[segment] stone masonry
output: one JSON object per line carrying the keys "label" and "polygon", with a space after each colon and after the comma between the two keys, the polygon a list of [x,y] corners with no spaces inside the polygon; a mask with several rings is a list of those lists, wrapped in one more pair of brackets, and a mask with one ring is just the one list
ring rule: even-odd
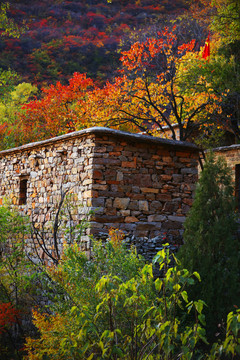
{"label": "stone masonry", "polygon": [[195,145],[188,143],[123,132],[106,128],[96,127],[75,132],[40,142],[33,143],[0,152],[0,204],[9,201],[40,226],[43,221],[51,222],[53,211],[59,201],[62,189],[69,189],[75,195],[74,202],[76,206],[74,213],[75,220],[80,220],[86,209],[93,209],[95,213],[91,220],[90,233],[96,235],[107,232],[110,227],[117,228],[132,236],[153,238],[161,232],[166,232],[175,237],[181,236],[185,217],[193,201],[193,196],[198,170],[198,149]]}
{"label": "stone masonry", "polygon": [[226,161],[228,166],[232,169],[232,173],[234,177],[235,170],[235,166],[239,164],[240,164],[240,144],[235,144],[230,146],[225,146],[213,149],[214,154],[218,157],[219,156],[224,157]]}
{"label": "stone masonry", "polygon": [[213,149],[213,151],[216,157],[220,156],[224,158],[225,159],[228,166],[229,167],[230,167],[232,171],[232,175],[233,183],[235,187],[235,195],[237,203],[237,207],[239,211],[240,209],[240,144],[233,144],[235,145],[221,147]]}

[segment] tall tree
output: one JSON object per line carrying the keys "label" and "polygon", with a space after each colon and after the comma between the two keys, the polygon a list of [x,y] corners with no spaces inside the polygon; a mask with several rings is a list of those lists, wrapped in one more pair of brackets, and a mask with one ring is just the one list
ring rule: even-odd
{"label": "tall tree", "polygon": [[190,91],[194,87],[196,83],[203,83],[208,86],[211,90],[221,101],[221,112],[215,113],[208,113],[207,130],[208,135],[203,141],[206,146],[218,146],[222,144],[228,144],[235,141],[240,141],[240,129],[239,125],[240,121],[240,89],[239,85],[240,71],[240,46],[240,4],[238,0],[219,0],[221,1],[212,0],[209,2],[205,0],[197,0],[198,10],[192,15],[197,16],[202,13],[199,9],[204,12],[209,23],[209,28],[211,53],[205,62],[199,57],[194,56],[182,69],[182,80],[180,84],[181,88],[185,91]]}
{"label": "tall tree", "polygon": [[[131,46],[129,51],[122,52],[122,67],[120,72],[121,76],[115,80],[112,84],[107,84],[104,89],[106,93],[105,99],[102,99],[102,106],[98,105],[99,111],[111,107],[111,111],[105,119],[105,125],[120,126],[130,124],[139,130],[149,133],[162,134],[166,131],[171,132],[171,137],[176,140],[178,131],[180,140],[188,140],[193,133],[195,128],[206,122],[205,114],[210,112],[217,111],[217,100],[216,95],[212,93],[210,88],[207,92],[205,86],[199,93],[199,83],[193,84],[191,91],[185,92],[179,85],[182,74],[178,74],[181,65],[190,60],[185,55],[194,52],[195,41],[185,44],[180,43],[174,28],[172,32],[167,29],[159,32],[156,38],[147,39],[143,42],[137,42]],[[95,93],[97,99],[102,90],[98,89]],[[117,95],[115,101],[112,97]],[[197,101],[196,94],[198,95]]]}

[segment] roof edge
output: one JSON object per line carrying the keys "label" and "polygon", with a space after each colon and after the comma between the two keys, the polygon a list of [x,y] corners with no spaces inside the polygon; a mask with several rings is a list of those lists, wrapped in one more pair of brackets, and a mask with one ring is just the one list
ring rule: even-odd
{"label": "roof edge", "polygon": [[175,140],[165,139],[148,135],[137,134],[123,131],[109,128],[101,127],[93,127],[73,132],[55,137],[48,139],[36,142],[30,143],[17,147],[5,150],[0,151],[0,156],[3,156],[12,153],[28,150],[62,141],[64,140],[77,138],[89,134],[93,134],[112,135],[118,137],[122,137],[133,141],[142,142],[154,143],[159,145],[174,146],[182,148],[188,148],[194,151],[199,151],[199,148],[195,144],[188,142]]}
{"label": "roof edge", "polygon": [[231,144],[233,145],[224,146],[211,149],[207,149],[206,152],[211,152],[209,151],[218,152],[222,152],[230,150],[239,149],[240,149],[240,144]]}

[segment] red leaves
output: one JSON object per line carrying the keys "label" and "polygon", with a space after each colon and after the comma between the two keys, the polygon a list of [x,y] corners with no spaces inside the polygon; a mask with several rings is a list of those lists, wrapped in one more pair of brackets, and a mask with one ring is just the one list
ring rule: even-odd
{"label": "red leaves", "polygon": [[36,140],[36,136],[39,140],[47,137],[51,137],[76,130],[76,124],[79,120],[75,111],[73,104],[81,101],[86,95],[88,91],[94,87],[94,82],[84,74],[74,73],[73,77],[69,81],[69,85],[63,85],[59,82],[47,88],[42,88],[42,99],[32,101],[24,106],[26,114],[22,116],[21,121],[22,132],[24,135],[24,141],[27,142]]}
{"label": "red leaves", "polygon": [[[145,41],[141,43],[137,42],[132,45],[129,51],[122,52],[122,56],[120,59],[122,62],[123,67],[130,71],[147,66],[155,67],[152,63],[157,56],[161,54],[165,54],[167,56],[174,52],[174,47],[177,41],[177,38],[175,32],[175,26],[171,32],[166,28],[162,31],[157,33],[158,37],[154,38],[150,38]],[[188,51],[193,51],[195,44],[195,40],[193,40],[189,43],[178,46],[178,55],[182,56]]]}
{"label": "red leaves", "polygon": [[13,307],[11,303],[1,303],[0,306],[0,334],[4,332],[6,328],[16,322],[18,315],[19,317],[19,312]]}
{"label": "red leaves", "polygon": [[192,41],[186,44],[182,44],[182,45],[178,47],[178,53],[181,55],[183,55],[184,52],[193,51],[196,43],[196,40],[193,39]]}
{"label": "red leaves", "polygon": [[38,26],[41,28],[48,26],[48,20],[46,19],[42,19],[42,20],[38,22]]}
{"label": "red leaves", "polygon": [[[152,101],[163,104],[162,112],[167,105],[167,96],[171,93],[168,77],[172,69],[186,52],[194,49],[195,41],[177,47],[177,39],[174,30],[170,32],[167,28],[160,32],[156,38],[150,38],[142,42],[137,42],[132,45],[129,51],[123,51],[121,59],[123,66],[120,72],[121,76],[114,79],[102,87],[97,87],[97,83],[83,74],[75,73],[67,85],[63,85],[59,82],[47,88],[42,88],[42,99],[33,101],[25,106],[26,113],[21,117],[21,124],[24,142],[39,140],[59,135],[97,124],[107,124],[111,126],[120,126],[122,122],[126,128],[133,127],[133,123],[128,123],[127,119],[135,116],[143,121],[158,118],[159,114],[145,101],[150,95]],[[148,85],[149,94],[146,91],[145,76],[149,72],[151,81]],[[128,76],[130,72],[134,71],[134,76]]]}

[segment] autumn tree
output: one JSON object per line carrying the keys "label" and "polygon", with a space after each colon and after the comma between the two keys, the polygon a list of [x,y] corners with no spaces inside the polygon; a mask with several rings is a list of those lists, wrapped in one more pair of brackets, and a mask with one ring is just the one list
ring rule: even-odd
{"label": "autumn tree", "polygon": [[[181,44],[176,34],[166,29],[158,33],[158,37],[147,39],[143,43],[137,42],[131,46],[130,50],[123,52],[121,57],[122,65],[120,72],[120,76],[112,83],[107,83],[103,89],[94,89],[90,96],[93,103],[97,103],[100,120],[104,125],[121,127],[122,126],[131,126],[138,130],[153,134],[163,134],[166,130],[171,132],[171,137],[177,140],[176,127],[179,132],[179,140],[188,140],[193,133],[196,127],[206,122],[206,114],[220,110],[217,97],[212,92],[210,87],[206,86],[199,87],[199,83],[193,84],[191,90],[186,93],[179,85],[183,73],[179,73],[180,66],[184,66],[183,62],[188,61],[186,55],[194,52],[195,41],[185,44]],[[106,94],[102,99],[103,90]]]}
{"label": "autumn tree", "polygon": [[[239,76],[240,72],[239,63],[240,56],[239,47],[240,35],[239,30],[240,26],[239,9],[239,2],[232,0],[213,1],[208,2],[205,0],[200,0],[196,2],[198,6],[207,15],[208,19],[211,52],[206,62],[202,58],[203,46],[198,57],[191,53],[191,59],[182,66],[181,71],[183,76],[180,85],[183,91],[190,91],[196,83],[205,83],[211,90],[221,101],[221,111],[217,113],[208,113],[207,131],[207,137],[203,140],[206,146],[214,146],[222,144],[228,144],[235,141],[234,136],[239,142],[240,138],[239,120],[240,122],[240,112],[239,103],[240,99]],[[195,12],[194,17],[200,12]]]}
{"label": "autumn tree", "polygon": [[[211,53],[207,60],[202,59],[201,55],[203,51],[203,47],[199,56],[192,54],[187,63],[180,68],[182,74],[182,78],[179,84],[183,91],[187,93],[191,91],[193,84],[199,83],[199,92],[202,86],[210,88],[212,92],[221,102],[221,111],[213,113],[208,113],[206,118],[207,122],[204,127],[201,137],[201,141],[207,146],[218,146],[227,141],[226,136],[232,134],[231,137],[235,136],[236,138],[240,139],[240,130],[238,127],[238,123],[240,115],[238,103],[239,101],[239,93],[240,89],[239,84],[239,66],[234,55],[226,57],[221,50],[224,42],[216,35],[210,37],[210,41]],[[205,138],[203,140],[203,134],[205,134]]]}
{"label": "autumn tree", "polygon": [[88,106],[91,106],[91,102],[88,102],[88,91],[94,84],[93,80],[89,78],[84,74],[75,73],[69,81],[69,85],[63,85],[59,82],[55,85],[42,89],[42,98],[34,100],[23,106],[25,113],[20,117],[19,128],[23,136],[22,142],[38,140],[59,135],[79,129],[91,125],[91,122],[85,123],[83,118],[78,118],[78,115],[75,110],[75,103],[83,104],[83,112],[86,111]]}
{"label": "autumn tree", "polygon": [[107,126],[135,132],[140,131],[162,136],[167,131],[172,139],[191,140],[194,132],[200,125],[207,124],[209,114],[219,113],[221,109],[219,104],[221,99],[212,91],[212,87],[201,78],[188,89],[182,86],[183,70],[198,53],[195,49],[195,41],[185,44],[180,43],[174,28],[172,32],[166,29],[158,33],[155,38],[148,38],[141,42],[137,42],[132,45],[129,51],[123,51],[121,55],[122,66],[117,77],[102,86],[95,82],[84,74],[75,73],[68,85],[63,85],[59,82],[55,85],[42,89],[42,95],[40,100],[32,101],[24,107],[26,112],[20,117],[19,131],[23,137],[19,137],[20,143],[56,136],[64,133],[95,125]]}

